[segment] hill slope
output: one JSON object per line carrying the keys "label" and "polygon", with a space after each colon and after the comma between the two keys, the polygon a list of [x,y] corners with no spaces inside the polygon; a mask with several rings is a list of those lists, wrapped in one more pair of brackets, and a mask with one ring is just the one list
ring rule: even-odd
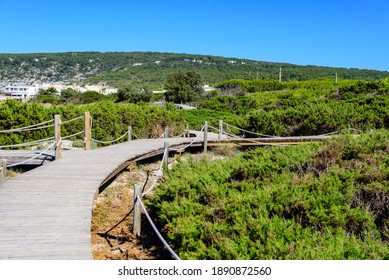
{"label": "hill slope", "polygon": [[282,67],[282,80],[304,80],[318,78],[334,78],[336,72],[342,79],[377,79],[389,76],[389,72],[383,72],[372,70],[366,70],[310,66],[301,66],[290,64],[255,61],[251,60],[202,55],[182,54],[151,52],[114,52],[109,53],[91,52],[71,52],[65,53],[10,54],[0,54],[0,84],[7,84],[11,82],[30,84],[46,82],[83,83],[92,83],[105,82],[112,85],[117,86],[129,80],[133,80],[157,88],[161,87],[167,74],[178,69],[190,69],[198,71],[203,75],[205,83],[211,84],[233,78],[247,79],[260,78],[267,78],[278,79],[279,68]]}

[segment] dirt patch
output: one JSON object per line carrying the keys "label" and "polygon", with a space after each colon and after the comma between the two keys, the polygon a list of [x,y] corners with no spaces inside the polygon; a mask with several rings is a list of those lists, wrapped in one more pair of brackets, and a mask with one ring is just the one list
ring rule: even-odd
{"label": "dirt patch", "polygon": [[[93,258],[97,260],[150,260],[173,259],[157,236],[144,215],[142,217],[141,237],[136,238],[133,234],[133,217],[134,195],[133,186],[138,183],[144,187],[144,191],[148,190],[158,174],[161,161],[151,162],[130,167],[119,175],[99,196],[95,201],[93,207],[91,231],[92,237],[92,250]],[[221,159],[238,153],[236,149],[219,149],[208,153],[207,158],[210,161]],[[176,155],[174,159],[170,157],[168,168],[172,168],[177,162],[178,157],[182,161],[187,161],[191,158],[196,161],[205,159],[203,152],[192,154]],[[146,196],[152,196],[154,191],[152,191]],[[153,220],[153,213],[149,213]],[[163,179],[163,175],[159,178]]]}
{"label": "dirt patch", "polygon": [[92,253],[94,259],[103,260],[121,260],[125,259],[140,260],[151,260],[164,258],[159,241],[148,225],[148,221],[142,221],[142,238],[137,238],[132,234],[133,208],[134,201],[133,192],[133,188],[134,184],[144,184],[145,189],[147,190],[154,178],[154,173],[158,169],[160,162],[156,162],[145,166],[139,166],[121,173],[112,184],[103,191],[95,202],[93,207],[92,224]]}

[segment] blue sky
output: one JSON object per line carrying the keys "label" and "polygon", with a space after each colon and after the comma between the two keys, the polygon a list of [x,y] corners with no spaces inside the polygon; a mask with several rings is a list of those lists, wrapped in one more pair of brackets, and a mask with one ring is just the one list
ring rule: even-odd
{"label": "blue sky", "polygon": [[194,1],[174,0],[144,0],[140,1],[124,0],[69,0],[65,1],[45,0],[0,0],[0,53],[62,52],[77,51],[152,51],[214,55],[277,62],[285,62],[303,65],[315,65],[384,70],[389,71],[389,0],[336,0],[300,1],[240,0],[235,1],[223,0],[198,0]]}

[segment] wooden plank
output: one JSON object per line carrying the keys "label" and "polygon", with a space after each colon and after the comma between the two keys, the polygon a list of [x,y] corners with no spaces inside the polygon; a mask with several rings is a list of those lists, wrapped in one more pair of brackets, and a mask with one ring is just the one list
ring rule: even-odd
{"label": "wooden plank", "polygon": [[[191,142],[194,138],[167,138],[163,139],[145,139],[129,141],[114,145],[92,150],[63,151],[62,158],[15,177],[0,185],[0,259],[92,259],[90,231],[93,201],[97,189],[103,184],[113,178],[131,163],[154,156],[162,155],[164,151],[164,142],[169,142],[170,147],[177,148],[182,147]],[[229,140],[215,133],[190,131],[190,134],[198,137],[193,146],[203,146],[205,138],[210,146],[216,143],[234,145],[260,145],[272,143],[301,143],[307,141],[319,141],[317,137],[308,138],[300,137],[259,139],[249,140]],[[21,156],[23,152],[14,152],[15,157]]]}

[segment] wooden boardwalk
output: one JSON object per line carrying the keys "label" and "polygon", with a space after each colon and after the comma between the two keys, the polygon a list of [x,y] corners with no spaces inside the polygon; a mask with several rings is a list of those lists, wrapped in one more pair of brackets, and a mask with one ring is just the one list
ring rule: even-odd
{"label": "wooden boardwalk", "polygon": [[83,259],[92,259],[91,246],[91,219],[94,197],[99,187],[112,175],[127,167],[130,162],[149,154],[154,155],[163,153],[164,142],[168,142],[172,146],[177,146],[191,142],[194,138],[171,138],[167,139],[152,139],[136,140],[89,151],[79,150],[69,152],[62,158],[15,177],[0,185],[0,259],[54,259],[58,260]]}
{"label": "wooden boardwalk", "polygon": [[[170,147],[179,147],[190,143],[194,138],[184,138],[141,139],[110,146],[94,150],[81,150],[67,151],[62,158],[15,177],[0,185],[0,259],[45,259],[67,260],[74,259],[92,259],[91,244],[91,224],[92,208],[95,195],[99,188],[134,161],[164,153],[164,142],[169,142]],[[221,142],[242,145],[295,144],[303,142],[318,141],[329,137],[302,137],[247,139],[228,139],[224,135]],[[193,145],[203,145],[204,132],[190,131],[192,136],[198,135]],[[211,145],[221,143],[218,139],[218,134],[208,132],[207,139]]]}

